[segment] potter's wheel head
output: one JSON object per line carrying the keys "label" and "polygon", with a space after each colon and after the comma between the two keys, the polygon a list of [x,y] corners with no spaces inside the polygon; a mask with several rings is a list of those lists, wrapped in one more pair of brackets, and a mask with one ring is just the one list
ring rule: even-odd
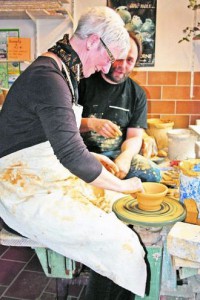
{"label": "potter's wheel head", "polygon": [[155,211],[146,211],[142,210],[138,207],[138,203],[136,199],[135,199],[130,196],[125,197],[121,198],[114,202],[113,206],[113,210],[119,219],[128,224],[146,226],[162,226],[170,224],[173,224],[178,221],[183,221],[186,215],[186,211],[184,205],[176,200],[172,199],[168,197],[164,197],[163,201],[159,209]]}

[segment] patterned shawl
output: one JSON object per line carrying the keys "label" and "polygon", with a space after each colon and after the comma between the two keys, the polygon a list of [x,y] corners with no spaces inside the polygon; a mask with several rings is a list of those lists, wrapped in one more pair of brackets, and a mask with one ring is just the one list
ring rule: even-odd
{"label": "patterned shawl", "polygon": [[65,65],[70,75],[70,77],[74,90],[74,95],[71,88],[67,77],[65,73],[64,69],[62,70],[63,74],[64,75],[70,89],[72,95],[73,101],[73,102],[77,103],[78,99],[78,83],[80,79],[84,77],[82,69],[83,69],[82,64],[79,57],[75,51],[73,49],[70,44],[69,39],[69,35],[65,34],[63,38],[55,43],[57,44],[47,50],[50,52],[52,52],[58,56],[62,61]]}

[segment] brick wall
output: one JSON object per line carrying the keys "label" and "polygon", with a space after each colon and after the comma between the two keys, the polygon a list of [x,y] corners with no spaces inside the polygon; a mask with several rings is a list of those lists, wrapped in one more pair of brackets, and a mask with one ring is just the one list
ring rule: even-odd
{"label": "brick wall", "polygon": [[148,101],[148,118],[160,118],[174,121],[174,128],[187,128],[189,124],[194,126],[196,119],[200,119],[200,72],[194,72],[194,80],[193,97],[190,97],[191,90],[190,92],[191,72],[172,72],[143,71],[133,71],[130,77],[142,86],[146,92],[147,97]]}

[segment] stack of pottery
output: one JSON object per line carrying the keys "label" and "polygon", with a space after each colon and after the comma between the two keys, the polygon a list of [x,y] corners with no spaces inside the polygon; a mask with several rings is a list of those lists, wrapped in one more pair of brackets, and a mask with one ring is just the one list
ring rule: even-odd
{"label": "stack of pottery", "polygon": [[154,137],[157,145],[158,150],[163,150],[167,151],[168,147],[168,141],[167,132],[174,127],[174,122],[157,118],[150,118],[152,119],[147,119],[147,123],[148,127],[146,131],[148,135]]}

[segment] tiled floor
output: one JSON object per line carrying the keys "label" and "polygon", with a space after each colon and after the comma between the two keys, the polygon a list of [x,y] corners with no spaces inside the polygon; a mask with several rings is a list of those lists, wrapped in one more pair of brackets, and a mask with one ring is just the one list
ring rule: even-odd
{"label": "tiled floor", "polygon": [[[34,252],[34,250],[30,248],[20,247],[8,247],[0,245],[0,299],[5,300],[11,300],[19,299],[34,300],[38,299],[45,300],[56,300],[56,280],[53,278],[48,278],[44,273],[37,257]],[[75,285],[70,285],[69,294],[70,296],[66,299],[75,300],[83,300],[84,288],[83,286]]]}
{"label": "tiled floor", "polygon": [[[56,279],[52,278],[48,278],[44,273],[39,261],[33,249],[25,247],[9,247],[0,245],[0,299],[5,300],[56,300]],[[69,286],[69,295],[66,300],[84,300],[84,286],[74,284]],[[1,223],[0,228],[1,230]]]}

